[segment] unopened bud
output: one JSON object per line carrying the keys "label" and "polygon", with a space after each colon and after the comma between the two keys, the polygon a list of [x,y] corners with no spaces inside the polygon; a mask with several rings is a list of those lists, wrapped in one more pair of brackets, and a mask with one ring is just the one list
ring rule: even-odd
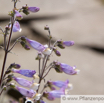
{"label": "unopened bud", "polygon": [[22,47],[24,47],[24,49],[29,50],[30,50],[30,47],[27,45],[26,44],[24,41],[19,42],[21,43]]}
{"label": "unopened bud", "polygon": [[11,74],[7,76],[9,77],[7,78],[12,78],[13,76],[13,74]]}
{"label": "unopened bud", "polygon": [[18,64],[13,63],[9,66],[8,70],[13,69],[11,68],[19,69],[21,66]]}
{"label": "unopened bud", "polygon": [[57,56],[61,56],[61,53],[55,48],[53,48],[53,50]]}
{"label": "unopened bud", "polygon": [[27,15],[29,14],[28,10],[24,9],[23,8],[23,13]]}
{"label": "unopened bud", "polygon": [[22,35],[21,40],[24,41],[26,40],[24,35],[23,37]]}
{"label": "unopened bud", "polygon": [[65,46],[61,44],[58,44],[57,46],[62,49],[65,49]]}
{"label": "unopened bud", "polygon": [[18,69],[21,67],[19,64],[15,64],[14,66],[13,64],[13,68]]}
{"label": "unopened bud", "polygon": [[10,78],[6,80],[8,81],[6,82],[11,82],[13,80]]}
{"label": "unopened bud", "polygon": [[28,7],[27,5],[26,5],[22,7],[23,11],[24,14],[28,15],[29,14]]}
{"label": "unopened bud", "polygon": [[49,26],[47,24],[44,28],[44,30],[49,30]]}
{"label": "unopened bud", "polygon": [[11,73],[11,70],[8,70],[4,73],[8,74]]}
{"label": "unopened bud", "polygon": [[61,73],[62,73],[62,71],[60,67],[60,63],[55,61],[53,62],[55,67],[54,67],[56,71],[56,72]]}

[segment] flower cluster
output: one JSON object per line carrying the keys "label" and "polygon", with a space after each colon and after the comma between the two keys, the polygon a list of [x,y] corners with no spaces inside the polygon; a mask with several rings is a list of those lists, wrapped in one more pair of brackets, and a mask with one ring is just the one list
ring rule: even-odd
{"label": "flower cluster", "polygon": [[[58,47],[62,49],[65,49],[65,47],[69,47],[74,45],[74,41],[66,41],[58,40],[54,43],[52,45],[51,41],[52,37],[50,30],[50,28],[46,25],[44,29],[48,31],[49,35],[48,36],[49,39],[47,44],[45,45],[42,44],[34,40],[32,40],[24,36],[19,37],[10,48],[9,48],[12,32],[21,32],[21,30],[22,30],[18,21],[23,19],[23,16],[20,14],[23,13],[27,15],[31,13],[29,12],[35,13],[39,11],[41,9],[37,7],[30,7],[26,5],[22,7],[19,9],[16,8],[16,4],[18,0],[12,0],[14,3],[14,9],[9,14],[11,18],[11,22],[6,26],[4,31],[2,30],[4,37],[4,46],[5,56],[1,74],[0,83],[0,85],[2,89],[0,95],[2,94],[3,90],[7,90],[5,89],[9,86],[18,90],[26,99],[25,103],[45,103],[43,100],[43,98],[45,98],[52,101],[56,99],[54,98],[60,98],[62,94],[63,95],[69,94],[69,92],[72,88],[72,84],[68,81],[70,80],[62,81],[57,80],[55,81],[49,80],[45,82],[44,80],[44,82],[43,89],[40,91],[41,82],[43,81],[50,71],[52,69],[53,69],[58,73],[62,73],[64,72],[65,74],[72,75],[78,74],[81,71],[77,69],[76,70],[76,66],[71,66],[65,63],[62,63],[55,60],[56,61],[52,61],[49,65],[48,62],[48,61],[51,56],[53,52],[57,55],[55,56],[61,56],[61,54],[59,50],[58,52]],[[4,72],[7,54],[12,50],[17,43],[20,43],[24,49],[29,50],[30,50],[30,47],[27,45],[29,45],[39,53],[36,56],[36,60],[40,61],[39,62],[39,69],[38,67],[39,72],[37,74],[36,70],[24,69],[19,69],[22,67],[18,64],[13,63],[6,69],[4,74]],[[29,81],[23,78],[16,77],[15,74],[16,73],[17,73],[21,75],[32,79],[33,80]],[[9,35],[9,39],[8,44],[6,44],[6,40],[7,34]],[[48,87],[50,88],[50,91],[48,91],[44,90]],[[15,82],[21,86],[17,86],[13,81],[17,81]],[[38,79],[38,82],[35,82],[35,79]],[[57,86],[60,89],[56,89]]]}

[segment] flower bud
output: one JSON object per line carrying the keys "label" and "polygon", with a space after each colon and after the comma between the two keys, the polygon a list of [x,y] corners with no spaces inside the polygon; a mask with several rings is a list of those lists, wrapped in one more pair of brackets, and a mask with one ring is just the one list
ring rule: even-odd
{"label": "flower bud", "polygon": [[27,37],[23,36],[21,38],[22,41],[26,42],[26,38]]}
{"label": "flower bud", "polygon": [[23,11],[24,14],[28,15],[29,14],[28,7],[27,5],[26,5],[22,7]]}
{"label": "flower bud", "polygon": [[21,66],[18,64],[12,63],[9,67],[8,69],[13,69],[11,68],[19,69]]}
{"label": "flower bud", "polygon": [[65,49],[65,46],[61,44],[58,44],[57,46],[62,49]]}
{"label": "flower bud", "polygon": [[11,82],[12,80],[12,78],[8,78],[7,81],[7,82]]}
{"label": "flower bud", "polygon": [[8,70],[4,73],[8,74],[11,73],[11,70]]}
{"label": "flower bud", "polygon": [[28,97],[32,98],[36,93],[36,92],[32,90],[28,90],[24,88],[16,86],[16,89],[23,95],[27,97]]}
{"label": "flower bud", "polygon": [[29,14],[29,11],[25,9],[23,9],[23,13],[27,15]]}
{"label": "flower bud", "polygon": [[48,85],[51,90],[56,90],[55,86],[54,88],[53,86],[51,82],[52,81],[48,81],[47,83]]}
{"label": "flower bud", "polygon": [[27,45],[26,44],[24,41],[21,41],[20,43],[24,49],[29,50],[30,50],[30,47]]}
{"label": "flower bud", "polygon": [[14,63],[13,68],[18,69],[21,67],[19,64],[15,64]]}
{"label": "flower bud", "polygon": [[13,76],[13,74],[11,74],[7,76],[9,77],[7,78],[12,78]]}
{"label": "flower bud", "polygon": [[54,67],[56,71],[56,72],[61,73],[63,72],[60,67],[60,63],[55,61],[53,62],[54,66]]}
{"label": "flower bud", "polygon": [[57,56],[61,56],[61,53],[55,48],[53,48],[53,50]]}

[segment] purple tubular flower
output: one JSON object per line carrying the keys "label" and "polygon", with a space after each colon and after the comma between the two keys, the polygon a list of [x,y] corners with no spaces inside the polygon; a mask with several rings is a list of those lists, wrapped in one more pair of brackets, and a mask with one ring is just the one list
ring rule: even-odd
{"label": "purple tubular flower", "polygon": [[60,67],[63,72],[70,75],[78,74],[79,70],[75,69],[77,67],[73,66],[75,67],[72,67],[64,63],[60,63]]}
{"label": "purple tubular flower", "polygon": [[45,46],[36,41],[28,39],[27,37],[26,40],[32,47],[38,51],[43,52],[44,51],[46,47],[43,47]]}
{"label": "purple tubular flower", "polygon": [[20,20],[24,17],[16,10],[15,11],[15,15],[16,19]]}
{"label": "purple tubular flower", "polygon": [[32,86],[32,82],[29,81],[25,79],[21,78],[13,77],[13,78],[16,82],[22,86],[30,88]]}
{"label": "purple tubular flower", "polygon": [[35,70],[31,70],[23,69],[19,70],[15,69],[12,69],[13,74],[14,73],[18,73],[27,77],[33,77],[33,75],[37,72]]}
{"label": "purple tubular flower", "polygon": [[45,95],[48,100],[54,100],[56,98],[60,98],[62,96],[60,95],[65,95],[65,88],[61,88],[60,90],[55,90],[48,92],[46,92],[42,95],[44,96]]}
{"label": "purple tubular flower", "polygon": [[56,86],[60,88],[67,88],[69,83],[69,80],[64,81],[66,82],[62,81],[49,81],[49,83]]}
{"label": "purple tubular flower", "polygon": [[37,12],[41,9],[38,7],[28,7],[28,10],[35,13],[36,12]]}
{"label": "purple tubular flower", "polygon": [[18,21],[15,21],[14,25],[13,26],[13,32],[19,32],[17,31],[21,32],[21,30],[20,25]]}
{"label": "purple tubular flower", "polygon": [[63,45],[68,46],[70,46],[74,45],[74,41],[63,41]]}
{"label": "purple tubular flower", "polygon": [[32,90],[28,90],[24,88],[16,86],[16,89],[23,95],[27,97],[28,97],[32,98],[36,93],[36,92]]}

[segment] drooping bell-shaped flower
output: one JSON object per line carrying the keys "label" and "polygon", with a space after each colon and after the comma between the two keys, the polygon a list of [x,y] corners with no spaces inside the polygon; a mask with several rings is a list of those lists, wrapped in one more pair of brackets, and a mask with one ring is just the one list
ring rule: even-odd
{"label": "drooping bell-shaped flower", "polygon": [[23,95],[27,97],[33,98],[32,97],[37,93],[33,90],[29,90],[21,87],[16,86],[16,89]]}
{"label": "drooping bell-shaped flower", "polygon": [[64,72],[65,73],[71,75],[77,74],[81,71],[77,69],[76,69],[75,65],[74,67],[71,67],[71,66],[64,63],[62,63],[54,61],[53,64],[54,62],[54,67],[57,72],[60,73]]}
{"label": "drooping bell-shaped flower", "polygon": [[13,78],[16,82],[22,86],[27,87],[34,90],[37,90],[39,85],[38,83],[33,83],[27,80],[22,78],[18,78],[13,76]]}
{"label": "drooping bell-shaped flower", "polygon": [[71,66],[64,63],[60,63],[60,67],[63,72],[70,75],[78,74],[80,71],[81,70],[76,69],[75,65],[74,67],[71,67]]}
{"label": "drooping bell-shaped flower", "polygon": [[35,70],[31,70],[23,69],[19,70],[15,69],[12,69],[13,74],[14,73],[18,73],[27,77],[33,77],[33,75],[37,72]]}
{"label": "drooping bell-shaped flower", "polygon": [[41,9],[38,7],[28,7],[28,11],[29,11],[34,13],[39,11]]}
{"label": "drooping bell-shaped flower", "polygon": [[13,78],[16,82],[22,86],[30,88],[32,86],[32,82],[31,82],[27,80],[22,78],[18,78],[13,76]]}
{"label": "drooping bell-shaped flower", "polygon": [[16,9],[15,11],[15,17],[17,20],[21,20],[23,17]]}
{"label": "drooping bell-shaped flower", "polygon": [[43,45],[40,43],[36,41],[28,39],[27,37],[26,40],[35,50],[36,50],[40,52],[41,52],[46,55],[50,55],[51,54],[51,50],[45,45]]}
{"label": "drooping bell-shaped flower", "polygon": [[26,38],[27,42],[35,49],[38,51],[43,52],[45,49],[44,45],[43,45],[36,41],[28,39],[29,38]]}
{"label": "drooping bell-shaped flower", "polygon": [[49,86],[50,85],[54,85],[60,88],[67,88],[69,83],[69,80],[65,80],[67,81],[48,81]]}
{"label": "drooping bell-shaped flower", "polygon": [[44,92],[43,95],[45,97],[49,100],[54,100],[56,98],[60,98],[62,96],[60,95],[65,95],[65,88],[61,88],[60,90],[55,90],[48,92]]}
{"label": "drooping bell-shaped flower", "polygon": [[63,45],[68,46],[68,47],[74,45],[74,41],[63,41]]}
{"label": "drooping bell-shaped flower", "polygon": [[70,46],[74,45],[74,41],[66,41],[58,40],[57,42],[57,46],[61,48],[62,49],[66,48],[64,47],[66,46],[70,47]]}
{"label": "drooping bell-shaped flower", "polygon": [[[19,32],[17,31],[21,32],[22,28],[21,30],[20,25],[18,21],[15,21],[13,27],[13,32]],[[10,26],[11,28],[11,25]]]}

